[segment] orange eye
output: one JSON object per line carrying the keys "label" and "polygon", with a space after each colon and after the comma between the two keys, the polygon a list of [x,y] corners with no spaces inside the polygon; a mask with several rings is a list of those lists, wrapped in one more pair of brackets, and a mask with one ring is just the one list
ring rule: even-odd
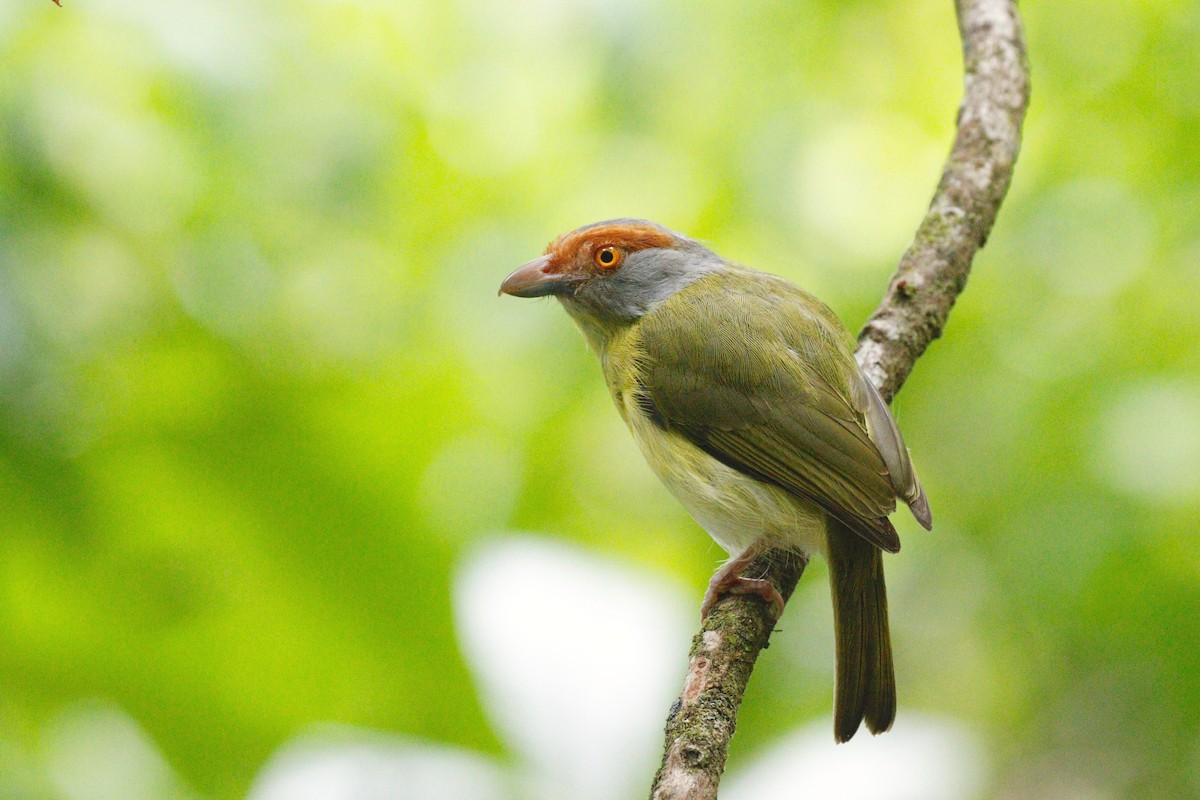
{"label": "orange eye", "polygon": [[605,246],[596,251],[594,255],[595,262],[601,269],[610,269],[616,266],[620,261],[622,256],[616,248],[612,246]]}

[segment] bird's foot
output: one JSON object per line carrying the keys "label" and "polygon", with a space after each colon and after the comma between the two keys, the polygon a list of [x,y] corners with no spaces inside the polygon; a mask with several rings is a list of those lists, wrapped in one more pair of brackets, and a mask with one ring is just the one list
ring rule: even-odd
{"label": "bird's foot", "polygon": [[760,578],[748,578],[735,574],[722,574],[726,570],[720,570],[711,580],[703,600],[701,610],[701,620],[706,619],[716,602],[725,594],[756,595],[766,602],[776,621],[783,613],[785,603],[779,592],[769,580]]}

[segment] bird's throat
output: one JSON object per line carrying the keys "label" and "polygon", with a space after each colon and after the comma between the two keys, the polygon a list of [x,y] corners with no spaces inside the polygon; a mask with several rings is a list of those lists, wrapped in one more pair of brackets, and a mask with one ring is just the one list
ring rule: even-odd
{"label": "bird's throat", "polygon": [[566,310],[583,334],[585,339],[592,350],[602,357],[614,340],[630,328],[632,322],[621,320],[605,319],[598,315],[584,303],[572,297],[560,296],[559,299]]}

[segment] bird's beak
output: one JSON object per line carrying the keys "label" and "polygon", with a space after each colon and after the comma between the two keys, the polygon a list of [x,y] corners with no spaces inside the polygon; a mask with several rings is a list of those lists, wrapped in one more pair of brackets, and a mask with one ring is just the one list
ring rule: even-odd
{"label": "bird's beak", "polygon": [[566,292],[577,280],[572,276],[546,271],[551,264],[550,256],[544,255],[527,263],[509,275],[500,286],[499,293],[520,297],[538,297]]}

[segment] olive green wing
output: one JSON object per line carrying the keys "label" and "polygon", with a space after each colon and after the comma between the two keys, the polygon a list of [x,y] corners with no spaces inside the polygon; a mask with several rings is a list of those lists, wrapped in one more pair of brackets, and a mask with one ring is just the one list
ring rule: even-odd
{"label": "olive green wing", "polygon": [[887,517],[896,507],[896,492],[883,457],[868,431],[866,411],[870,410],[864,388],[855,382],[865,382],[850,350],[849,335],[826,307],[796,287],[764,276],[739,275],[701,290],[694,284],[639,321],[639,338],[644,360],[639,371],[639,406],[659,426],[678,432],[722,463],[816,503],[872,544],[895,553],[900,541]]}

